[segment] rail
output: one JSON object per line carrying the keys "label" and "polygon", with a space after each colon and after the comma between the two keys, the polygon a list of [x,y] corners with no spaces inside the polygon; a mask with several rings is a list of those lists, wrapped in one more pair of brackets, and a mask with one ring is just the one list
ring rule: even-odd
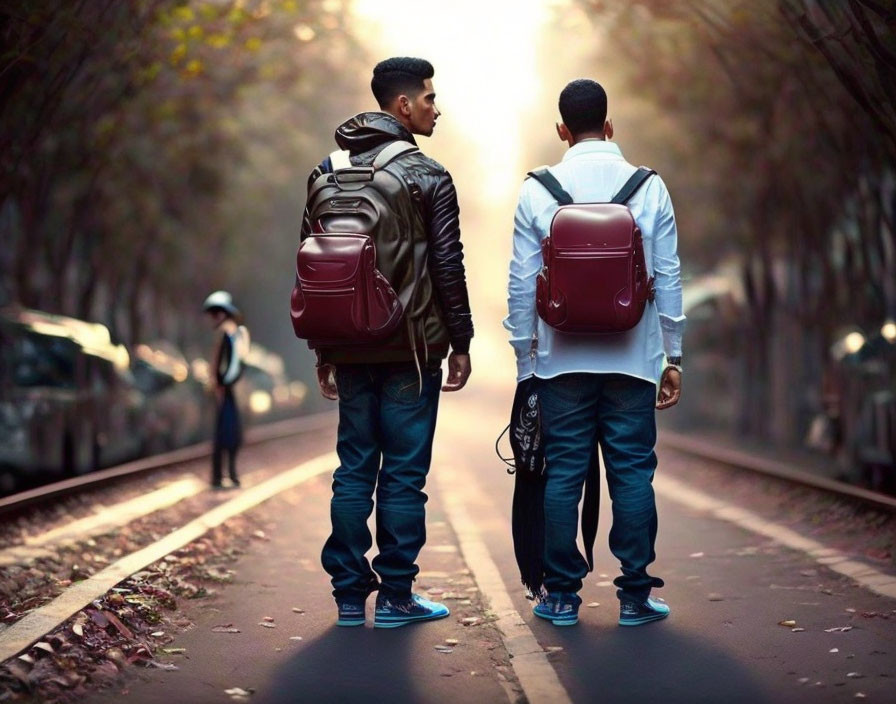
{"label": "rail", "polygon": [[735,468],[746,470],[860,501],[862,503],[891,511],[896,510],[896,497],[891,496],[825,477],[818,476],[796,466],[792,463],[759,456],[739,449],[727,447],[694,436],[663,430],[659,437],[659,443],[672,449]]}
{"label": "rail", "polygon": [[[83,475],[48,484],[0,498],[0,515],[15,512],[27,506],[98,486],[122,478],[168,467],[209,456],[212,450],[211,441],[200,443],[161,454],[143,458],[112,467],[87,473]],[[250,445],[290,436],[331,426],[336,420],[336,412],[323,412],[251,427],[246,432],[245,444]]]}

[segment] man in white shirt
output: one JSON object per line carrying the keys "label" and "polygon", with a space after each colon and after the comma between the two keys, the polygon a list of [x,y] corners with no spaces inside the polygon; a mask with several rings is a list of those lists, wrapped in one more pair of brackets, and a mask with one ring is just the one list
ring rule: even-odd
{"label": "man in white shirt", "polygon": [[[517,357],[518,380],[538,377],[546,459],[544,589],[533,612],[557,625],[575,625],[581,600],[578,594],[589,566],[577,548],[578,506],[592,451],[598,443],[605,462],[608,486],[613,505],[613,524],[609,537],[611,551],[621,561],[622,575],[615,580],[620,604],[620,625],[639,625],[666,617],[670,610],[663,602],[650,598],[651,589],[664,583],[646,572],[653,559],[657,520],[652,480],[656,464],[655,412],[677,404],[681,386],[681,341],[684,324],[675,219],[668,191],[659,176],[652,175],[627,203],[642,236],[648,275],[654,277],[655,297],[635,327],[620,334],[576,335],[556,331],[537,316],[535,302],[536,278],[542,267],[541,242],[548,233],[559,204],[538,180],[529,179],[523,184],[516,213],[509,287],[509,313],[504,322]],[[607,118],[607,98],[604,89],[595,81],[580,79],[569,83],[560,94],[559,109],[563,122],[557,125],[558,136],[570,145],[561,162],[549,170],[576,203],[609,202],[636,171],[612,141],[613,125]]]}

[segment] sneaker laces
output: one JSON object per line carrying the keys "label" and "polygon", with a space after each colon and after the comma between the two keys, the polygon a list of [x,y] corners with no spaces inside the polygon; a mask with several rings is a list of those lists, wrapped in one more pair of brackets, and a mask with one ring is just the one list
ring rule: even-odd
{"label": "sneaker laces", "polygon": [[412,597],[404,600],[397,600],[390,598],[385,598],[377,604],[377,608],[394,609],[406,613],[410,613],[413,608],[417,606]]}

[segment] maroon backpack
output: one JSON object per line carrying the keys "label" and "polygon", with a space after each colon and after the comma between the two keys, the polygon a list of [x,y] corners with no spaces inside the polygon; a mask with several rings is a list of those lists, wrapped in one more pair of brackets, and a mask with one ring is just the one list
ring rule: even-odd
{"label": "maroon backpack", "polygon": [[621,333],[632,328],[640,321],[647,302],[653,300],[653,278],[648,277],[640,231],[626,203],[654,172],[641,166],[609,203],[576,203],[546,167],[529,174],[545,187],[560,205],[552,221],[549,234],[542,242],[543,267],[537,278],[536,306],[539,316],[550,326],[564,333],[593,334]]}
{"label": "maroon backpack", "polygon": [[[291,299],[291,317],[296,336],[307,340],[313,348],[372,344],[383,340],[396,330],[408,309],[424,265],[409,233],[407,218],[419,211],[415,198],[419,189],[385,168],[394,159],[418,150],[413,144],[399,141],[390,144],[379,153],[371,166],[351,166],[347,152],[335,152],[330,156],[332,172],[321,175],[309,190],[307,206],[313,230],[301,243],[297,251],[296,280]],[[381,263],[377,261],[377,245],[388,246],[391,256]]]}

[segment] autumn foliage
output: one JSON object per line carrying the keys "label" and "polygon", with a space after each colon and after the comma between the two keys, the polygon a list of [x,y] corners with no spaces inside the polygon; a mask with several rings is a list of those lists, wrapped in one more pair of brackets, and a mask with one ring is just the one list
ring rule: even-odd
{"label": "autumn foliage", "polygon": [[[726,265],[734,269],[745,299],[743,311],[731,321],[717,321],[730,341],[725,351],[736,359],[737,428],[757,436],[790,442],[801,439],[811,414],[822,411],[822,388],[835,371],[830,349],[845,329],[860,329],[868,340],[880,339],[882,325],[896,316],[896,104],[892,87],[896,84],[896,6],[871,0],[762,0],[758,2],[642,0],[634,3],[579,2],[603,42],[595,57],[595,68],[622,72],[625,89],[650,105],[638,126],[667,161],[659,166],[675,198],[681,226],[683,258],[691,271]],[[896,386],[896,371],[891,367],[878,382]]]}
{"label": "autumn foliage", "polygon": [[[222,1],[218,0],[83,0],[61,3],[42,0],[0,3],[0,212],[0,300],[107,323],[116,337],[131,343],[161,335],[189,342],[201,300],[213,287],[240,287],[251,280],[259,297],[276,295],[265,272],[281,269],[287,279],[296,237],[279,213],[287,199],[298,213],[302,182],[342,107],[343,88],[353,80],[354,43],[346,29],[341,0]],[[326,91],[320,91],[321,76],[326,76]]]}

